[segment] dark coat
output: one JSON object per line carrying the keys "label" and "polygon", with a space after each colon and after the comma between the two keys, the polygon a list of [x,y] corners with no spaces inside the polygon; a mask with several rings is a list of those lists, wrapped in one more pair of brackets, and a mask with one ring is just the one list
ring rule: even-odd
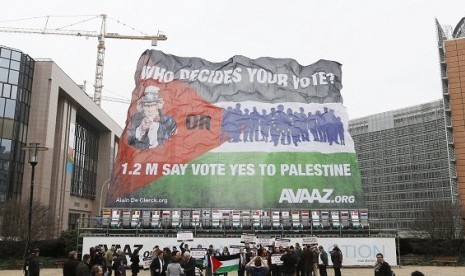
{"label": "dark coat", "polygon": [[294,274],[297,262],[297,259],[295,255],[288,253],[287,253],[282,256],[281,256],[280,260],[283,261],[281,272],[285,274]]}
{"label": "dark coat", "polygon": [[91,270],[89,264],[88,264],[84,262],[80,262],[77,266],[75,270],[75,276],[89,276],[91,274]]}
{"label": "dark coat", "polygon": [[327,266],[328,266],[328,255],[326,251],[323,251],[319,253],[319,257],[321,257],[321,259],[324,265]]}
{"label": "dark coat", "polygon": [[383,262],[379,267],[378,264],[375,268],[375,276],[391,276],[392,274],[391,268],[389,264],[387,262]]}
{"label": "dark coat", "polygon": [[76,268],[79,263],[79,261],[72,259],[68,259],[68,261],[64,264],[63,269],[63,276],[75,276],[75,274]]}
{"label": "dark coat", "polygon": [[185,276],[195,276],[195,260],[193,257],[189,257],[188,261],[184,260],[181,262],[181,266],[184,270],[184,272]]}
{"label": "dark coat", "polygon": [[40,274],[40,264],[37,256],[33,254],[27,258],[25,263],[24,265],[25,275],[28,276],[39,276]]}
{"label": "dark coat", "polygon": [[317,263],[318,261],[318,253],[315,251],[309,248],[305,248],[307,249],[304,249],[300,261],[303,262],[303,267],[305,271],[312,271],[313,269],[313,264]]}
{"label": "dark coat", "polygon": [[131,263],[131,270],[133,274],[139,273],[140,272],[140,268],[139,265],[140,261],[138,253],[134,254],[133,254],[130,259]]}
{"label": "dark coat", "polygon": [[342,266],[343,256],[341,251],[336,249],[332,249],[334,250],[330,251],[331,258],[333,265],[334,268],[341,268]]}
{"label": "dark coat", "polygon": [[122,255],[117,257],[113,260],[113,271],[114,269],[115,276],[122,276],[126,275],[126,272],[127,260],[125,256],[126,255]]}
{"label": "dark coat", "polygon": [[160,260],[161,259],[157,257],[152,260],[150,267],[151,274],[154,276],[162,276],[166,275],[166,270],[167,264],[166,264],[163,259],[163,266],[161,266]]}

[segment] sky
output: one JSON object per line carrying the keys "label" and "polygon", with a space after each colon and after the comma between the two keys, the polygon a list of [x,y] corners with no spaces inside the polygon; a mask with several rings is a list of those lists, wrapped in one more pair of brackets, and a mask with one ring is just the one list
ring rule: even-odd
{"label": "sky", "polygon": [[[342,94],[350,119],[429,102],[441,98],[441,84],[435,24],[436,17],[442,25],[450,25],[453,29],[465,14],[465,0],[392,0],[388,1],[334,0],[321,1],[309,0],[280,1],[276,0],[215,0],[129,1],[117,0],[81,1],[46,0],[40,1],[26,0],[22,1],[11,1],[1,8],[0,27],[43,28],[47,25],[51,29],[74,25],[66,29],[100,31],[100,21],[96,19],[80,24],[72,25],[94,15],[107,14],[107,32],[133,35],[142,33],[156,35],[159,31],[169,38],[165,41],[160,41],[156,47],[152,47],[150,41],[106,39],[105,65],[103,77],[103,96],[130,99],[130,94],[135,87],[134,74],[139,57],[147,49],[155,48],[169,54],[185,57],[199,57],[212,62],[226,61],[235,55],[242,55],[253,59],[261,57],[292,58],[302,65],[309,65],[321,59],[337,61],[342,64]],[[57,36],[0,32],[0,45],[18,49],[35,59],[50,58],[79,85],[85,83],[88,94],[93,94],[98,39],[73,36]],[[122,128],[125,123],[129,105],[103,100],[102,107]]]}

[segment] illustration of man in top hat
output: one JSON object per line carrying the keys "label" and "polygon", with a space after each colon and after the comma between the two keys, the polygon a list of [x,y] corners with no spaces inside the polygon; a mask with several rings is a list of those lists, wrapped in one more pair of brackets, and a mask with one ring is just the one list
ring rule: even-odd
{"label": "illustration of man in top hat", "polygon": [[162,114],[161,110],[163,106],[163,99],[159,97],[158,93],[160,89],[155,86],[147,86],[144,91],[143,97],[139,101],[141,111],[137,113],[132,117],[128,137],[128,144],[142,150],[157,147],[170,138],[176,132],[177,128],[176,122],[172,116]]}

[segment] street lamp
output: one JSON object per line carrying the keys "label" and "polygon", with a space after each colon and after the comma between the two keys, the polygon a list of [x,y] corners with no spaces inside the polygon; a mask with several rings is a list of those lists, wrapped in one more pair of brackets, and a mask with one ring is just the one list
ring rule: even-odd
{"label": "street lamp", "polygon": [[28,227],[27,240],[24,254],[24,258],[26,258],[27,253],[29,249],[31,237],[32,215],[33,192],[34,188],[34,184],[35,166],[37,165],[38,161],[38,152],[41,151],[45,151],[49,149],[46,147],[42,147],[41,148],[40,143],[33,142],[28,144],[30,145],[25,147],[21,149],[29,152],[29,163],[32,167],[31,176],[30,194],[29,201],[29,207],[28,212],[29,210],[28,219]]}
{"label": "street lamp", "polygon": [[108,192],[108,186],[109,188],[111,178],[110,178],[106,180],[105,180],[102,185],[100,196],[99,205],[99,211],[101,214],[102,206],[102,201],[104,188],[107,187],[107,194]]}

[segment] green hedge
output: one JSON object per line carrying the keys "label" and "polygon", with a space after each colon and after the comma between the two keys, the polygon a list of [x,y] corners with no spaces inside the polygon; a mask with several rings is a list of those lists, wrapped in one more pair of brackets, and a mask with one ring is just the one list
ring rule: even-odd
{"label": "green hedge", "polygon": [[420,239],[400,239],[399,241],[400,249],[400,255],[409,255],[430,256],[434,257],[445,256],[457,256],[465,254],[465,240],[442,240]]}

